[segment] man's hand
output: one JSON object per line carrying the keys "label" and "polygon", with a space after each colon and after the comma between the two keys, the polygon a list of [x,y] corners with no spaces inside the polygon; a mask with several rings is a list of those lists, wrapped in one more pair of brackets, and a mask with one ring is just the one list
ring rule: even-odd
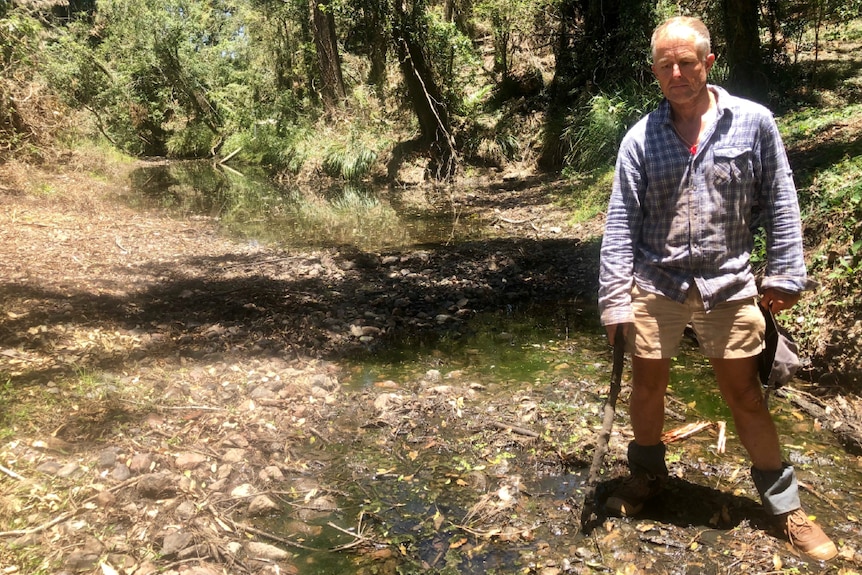
{"label": "man's hand", "polygon": [[760,305],[776,314],[786,309],[793,307],[800,299],[800,294],[789,293],[775,288],[766,288],[763,292],[760,302]]}

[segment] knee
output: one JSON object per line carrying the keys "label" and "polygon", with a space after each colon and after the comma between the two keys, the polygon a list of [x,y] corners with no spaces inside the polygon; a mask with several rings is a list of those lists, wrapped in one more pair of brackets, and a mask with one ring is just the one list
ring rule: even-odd
{"label": "knee", "polygon": [[726,400],[732,412],[754,413],[765,411],[766,407],[763,394],[758,383],[757,385],[750,385],[743,388],[735,389],[725,394]]}

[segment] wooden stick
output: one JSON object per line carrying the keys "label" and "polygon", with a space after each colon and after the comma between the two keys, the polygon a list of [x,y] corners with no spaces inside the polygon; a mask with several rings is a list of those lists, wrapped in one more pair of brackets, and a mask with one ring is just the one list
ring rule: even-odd
{"label": "wooden stick", "polygon": [[591,531],[594,518],[595,492],[604,458],[608,450],[608,444],[614,420],[616,402],[621,389],[621,380],[624,361],[625,341],[623,325],[618,323],[614,337],[612,378],[609,393],[603,407],[603,424],[598,439],[589,473],[581,516],[581,523],[582,531],[587,534]]}
{"label": "wooden stick", "polygon": [[540,434],[532,430],[522,427],[502,422],[495,422],[490,423],[489,425],[494,428],[533,438],[539,438]]}
{"label": "wooden stick", "polygon": [[0,472],[2,472],[11,477],[17,480],[24,480],[25,478],[19,474],[1,465],[0,466]]}

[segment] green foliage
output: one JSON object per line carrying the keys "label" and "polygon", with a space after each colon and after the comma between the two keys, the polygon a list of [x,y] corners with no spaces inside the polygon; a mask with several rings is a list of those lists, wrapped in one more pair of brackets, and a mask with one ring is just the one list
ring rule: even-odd
{"label": "green foliage", "polygon": [[460,107],[465,88],[475,81],[476,70],[480,68],[480,61],[470,38],[464,35],[453,22],[444,22],[435,12],[430,12],[428,19],[427,49],[430,61],[444,91],[444,97],[454,107]]}
{"label": "green foliage", "polygon": [[607,209],[613,182],[614,171],[612,167],[606,167],[594,171],[587,175],[579,174],[572,176],[571,192],[565,196],[564,203],[571,209],[571,223],[576,224],[588,222]]}
{"label": "green foliage", "polygon": [[166,142],[166,149],[169,156],[177,158],[191,158],[204,157],[210,154],[216,142],[213,131],[206,125],[199,123],[192,123],[185,127],[179,127],[175,130],[171,130]]}
{"label": "green foliage", "polygon": [[619,145],[626,132],[635,122],[656,105],[659,99],[654,88],[645,89],[633,85],[613,93],[599,93],[589,99],[585,106],[572,112],[563,131],[562,137],[569,151],[566,158],[566,164],[577,171],[588,171],[613,165]]}
{"label": "green foliage", "polygon": [[550,1],[520,0],[505,1],[495,0],[478,0],[475,5],[476,16],[489,22],[494,35],[494,70],[504,78],[509,77],[514,64],[516,51],[521,46],[528,43],[523,41],[536,33],[535,23],[538,17],[546,10],[552,7],[554,2]]}
{"label": "green foliage", "polygon": [[358,142],[349,142],[345,144],[337,144],[325,152],[323,163],[324,172],[333,177],[337,177],[349,181],[358,181],[368,174],[377,158],[377,153]]}
{"label": "green foliage", "polygon": [[824,240],[813,262],[814,270],[825,274],[827,279],[839,282],[835,287],[840,294],[857,294],[862,286],[862,155],[843,160],[820,173],[805,195],[806,211],[805,220],[807,229],[819,229],[819,234]]}
{"label": "green foliage", "polygon": [[465,157],[480,164],[500,167],[507,161],[518,159],[522,156],[523,146],[520,138],[523,127],[517,122],[518,116],[506,108],[491,116],[479,116],[464,130],[460,146]]}
{"label": "green foliage", "polygon": [[40,41],[40,26],[36,20],[18,10],[4,9],[0,22],[0,154],[18,148],[26,139],[29,131],[20,113],[15,99],[22,86],[32,80],[32,68],[36,63]]}

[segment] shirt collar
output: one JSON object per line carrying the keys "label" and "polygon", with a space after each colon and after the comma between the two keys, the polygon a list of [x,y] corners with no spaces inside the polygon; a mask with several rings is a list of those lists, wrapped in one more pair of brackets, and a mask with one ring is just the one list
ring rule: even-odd
{"label": "shirt collar", "polygon": [[[716,98],[717,119],[721,119],[725,112],[731,110],[729,103],[730,96],[728,92],[719,86],[708,84],[707,88],[713,92]],[[671,116],[671,108],[668,100],[664,98],[659,105],[656,111],[661,124],[671,125],[672,121]]]}

